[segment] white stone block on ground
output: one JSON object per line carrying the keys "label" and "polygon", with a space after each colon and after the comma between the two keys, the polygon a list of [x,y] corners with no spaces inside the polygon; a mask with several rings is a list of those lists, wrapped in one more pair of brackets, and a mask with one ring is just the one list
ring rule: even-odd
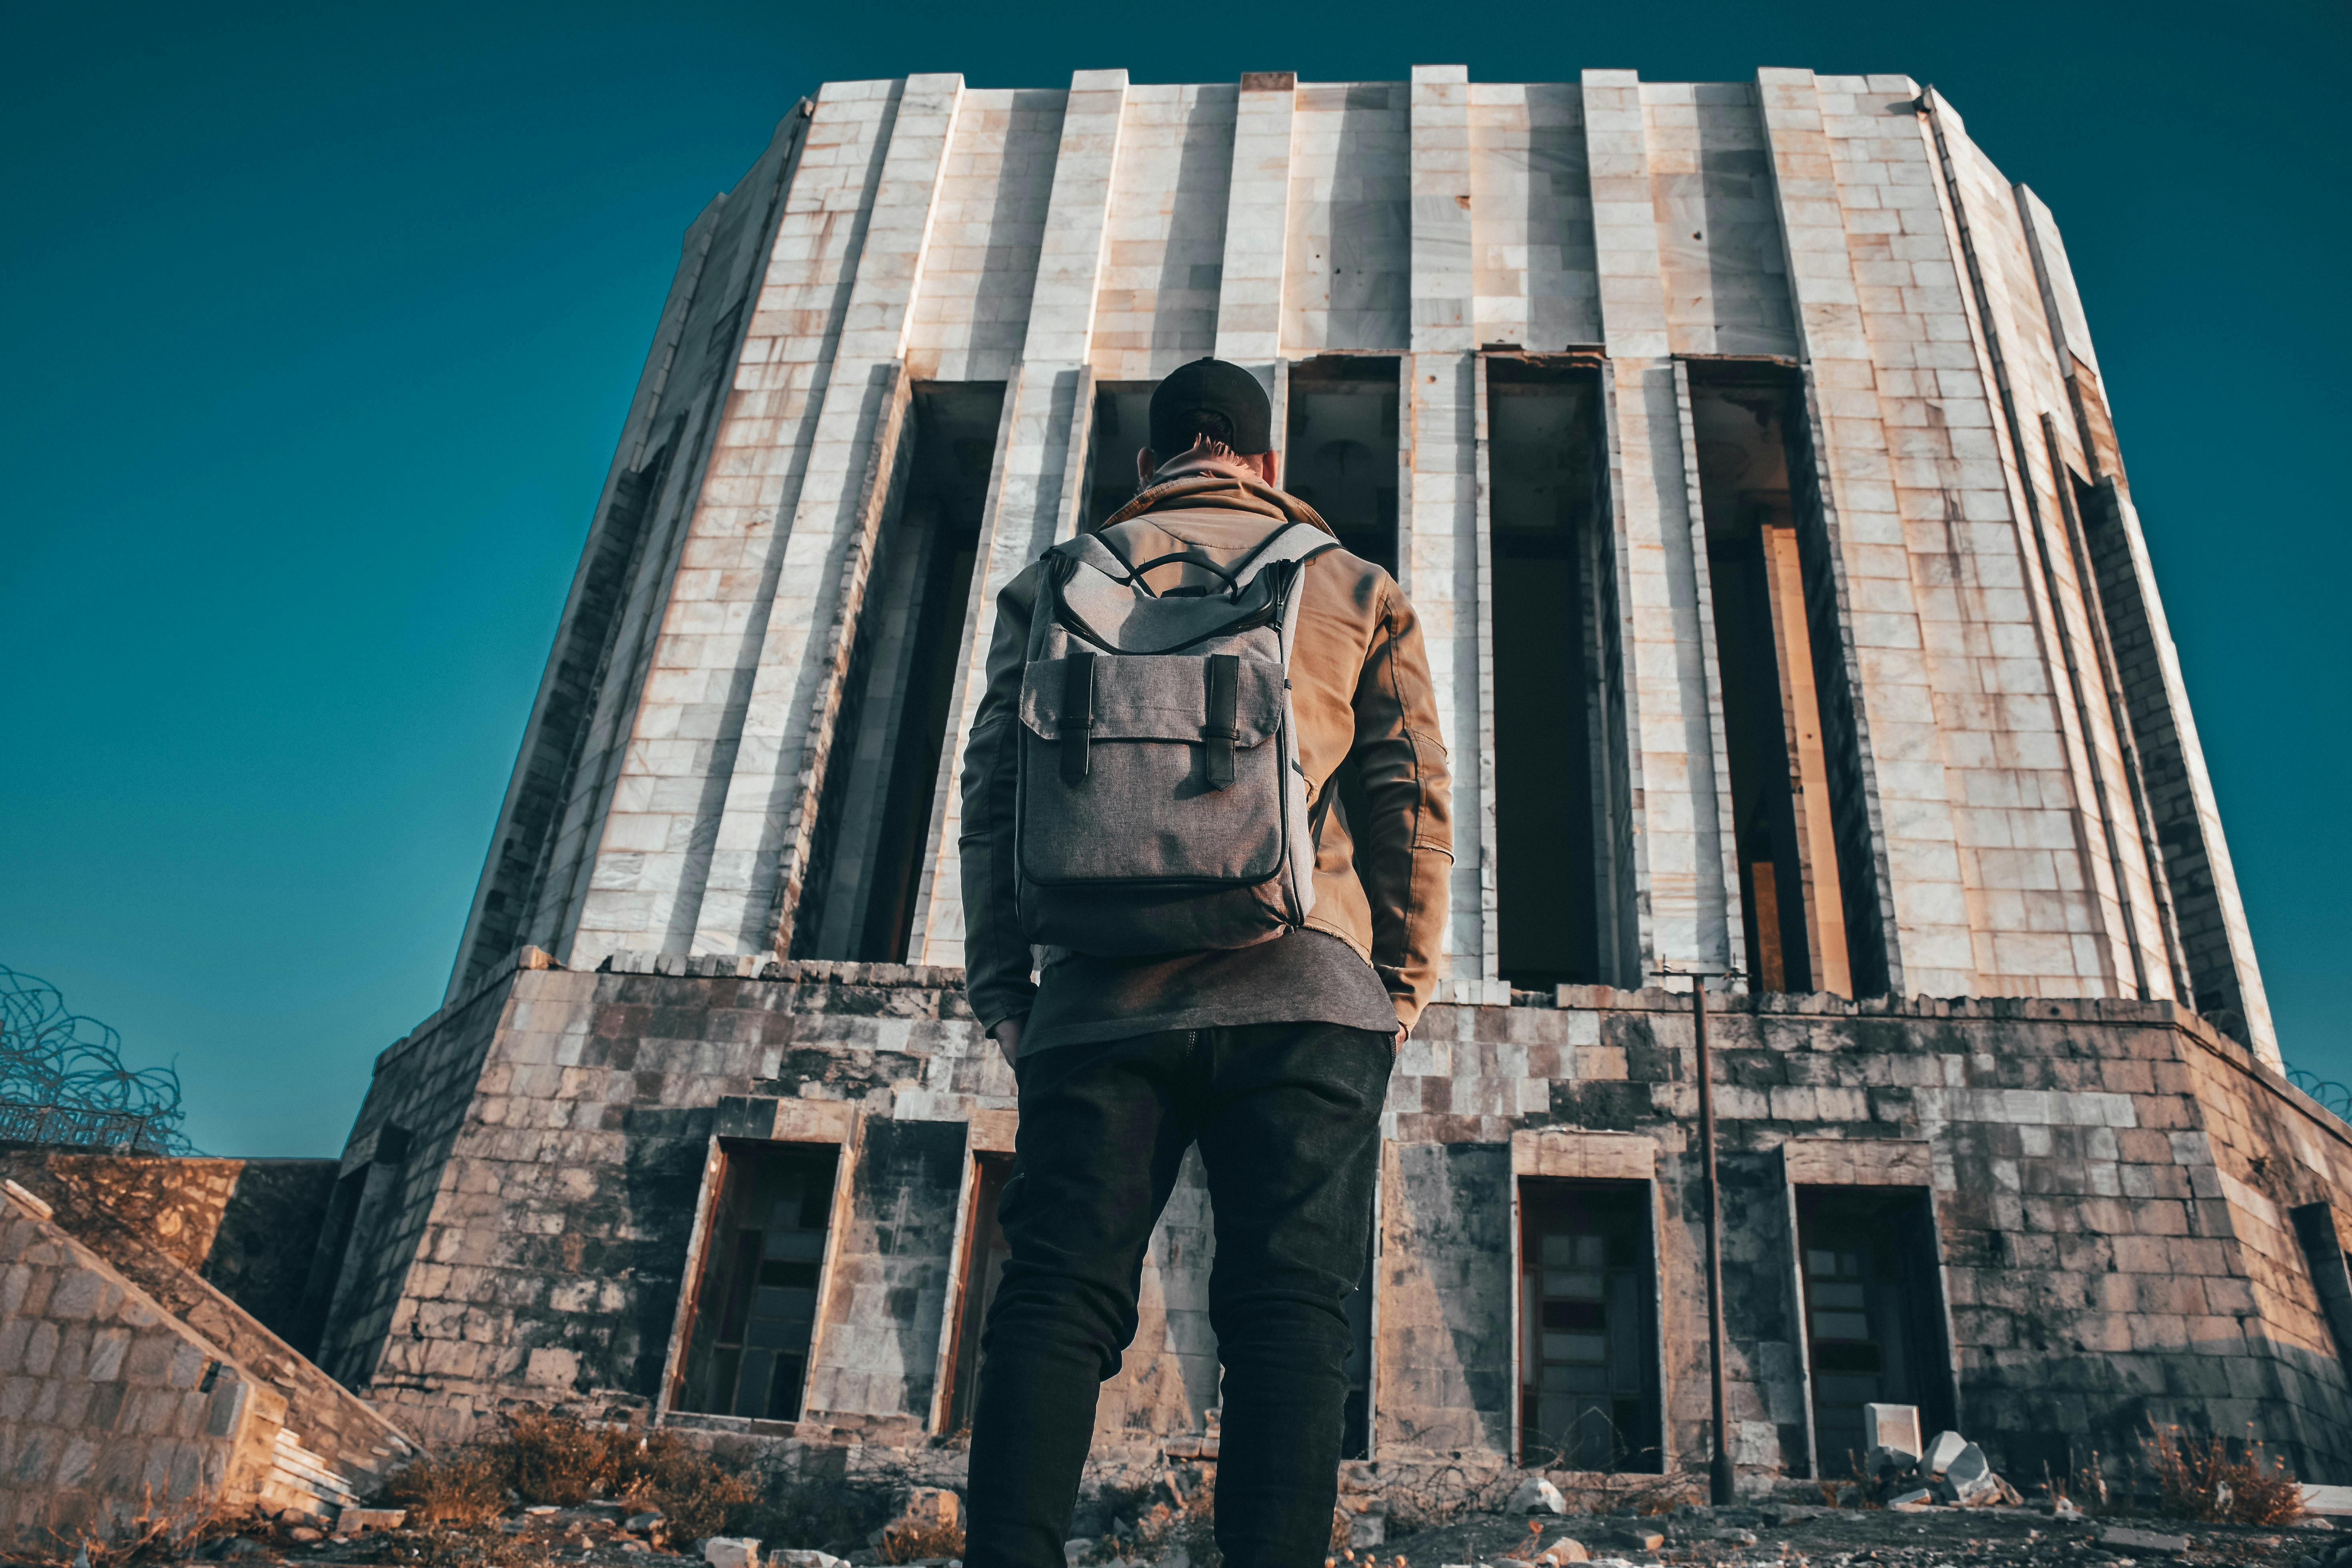
{"label": "white stone block on ground", "polygon": [[712,1537],[704,1542],[702,1558],[712,1568],[761,1568],[760,1541],[753,1538]]}
{"label": "white stone block on ground", "polygon": [[1923,1453],[1923,1444],[1918,1407],[1915,1405],[1871,1403],[1864,1405],[1864,1448],[1882,1447],[1902,1452],[1916,1458]]}

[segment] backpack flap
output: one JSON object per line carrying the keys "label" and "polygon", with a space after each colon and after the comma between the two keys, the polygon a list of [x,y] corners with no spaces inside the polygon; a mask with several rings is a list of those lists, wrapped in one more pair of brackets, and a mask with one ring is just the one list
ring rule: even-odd
{"label": "backpack flap", "polygon": [[1099,656],[1074,649],[1063,658],[1033,660],[1025,668],[1019,711],[1034,763],[1024,766],[1019,841],[1022,875],[1039,885],[1060,886],[1102,882],[1223,886],[1259,883],[1280,870],[1285,847],[1284,792],[1278,745],[1285,698],[1282,668],[1269,660],[1234,655]]}

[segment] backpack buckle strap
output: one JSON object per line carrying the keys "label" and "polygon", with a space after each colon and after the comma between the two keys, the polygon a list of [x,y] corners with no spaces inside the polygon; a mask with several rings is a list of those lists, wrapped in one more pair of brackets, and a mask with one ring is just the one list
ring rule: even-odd
{"label": "backpack buckle strap", "polygon": [[1065,786],[1076,786],[1089,773],[1091,731],[1095,721],[1094,705],[1096,657],[1092,652],[1072,651],[1065,658],[1065,677],[1059,712],[1060,751],[1060,777]]}
{"label": "backpack buckle strap", "polygon": [[1211,789],[1222,791],[1233,785],[1235,778],[1234,742],[1237,738],[1239,658],[1234,655],[1221,654],[1208,657],[1205,665],[1207,718],[1203,727],[1205,781]]}

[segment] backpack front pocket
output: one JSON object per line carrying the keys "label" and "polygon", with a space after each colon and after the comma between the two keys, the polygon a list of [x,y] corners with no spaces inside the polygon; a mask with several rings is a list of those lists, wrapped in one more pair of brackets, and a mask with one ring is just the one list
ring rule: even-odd
{"label": "backpack front pocket", "polygon": [[1284,710],[1282,669],[1268,660],[1233,655],[1100,655],[1074,651],[1063,658],[1034,660],[1024,670],[1020,710],[1024,731],[1019,834],[1022,874],[1041,886],[1097,883],[1239,885],[1264,882],[1283,867],[1285,826],[1279,736]]}

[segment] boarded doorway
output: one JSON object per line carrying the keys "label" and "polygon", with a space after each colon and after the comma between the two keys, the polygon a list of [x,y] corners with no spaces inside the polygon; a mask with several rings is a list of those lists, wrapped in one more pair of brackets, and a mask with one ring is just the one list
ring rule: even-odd
{"label": "boarded doorway", "polygon": [[1587,1182],[1524,1177],[1518,1182],[1521,1236],[1519,1463],[1528,1468],[1656,1471],[1661,1460],[1654,1271],[1649,1184],[1636,1181]]}
{"label": "boarded doorway", "polygon": [[723,1145],[726,1170],[706,1243],[677,1408],[693,1412],[792,1422],[801,1415],[834,1197],[839,1150],[831,1144],[730,1143]]}
{"label": "boarded doorway", "polygon": [[1796,1196],[1816,1451],[1822,1474],[1843,1475],[1865,1449],[1863,1406],[1872,1402],[1917,1405],[1926,1433],[1949,1428],[1956,1421],[1956,1403],[1947,1344],[1942,1290],[1928,1193],[1919,1188],[1798,1187]]}

